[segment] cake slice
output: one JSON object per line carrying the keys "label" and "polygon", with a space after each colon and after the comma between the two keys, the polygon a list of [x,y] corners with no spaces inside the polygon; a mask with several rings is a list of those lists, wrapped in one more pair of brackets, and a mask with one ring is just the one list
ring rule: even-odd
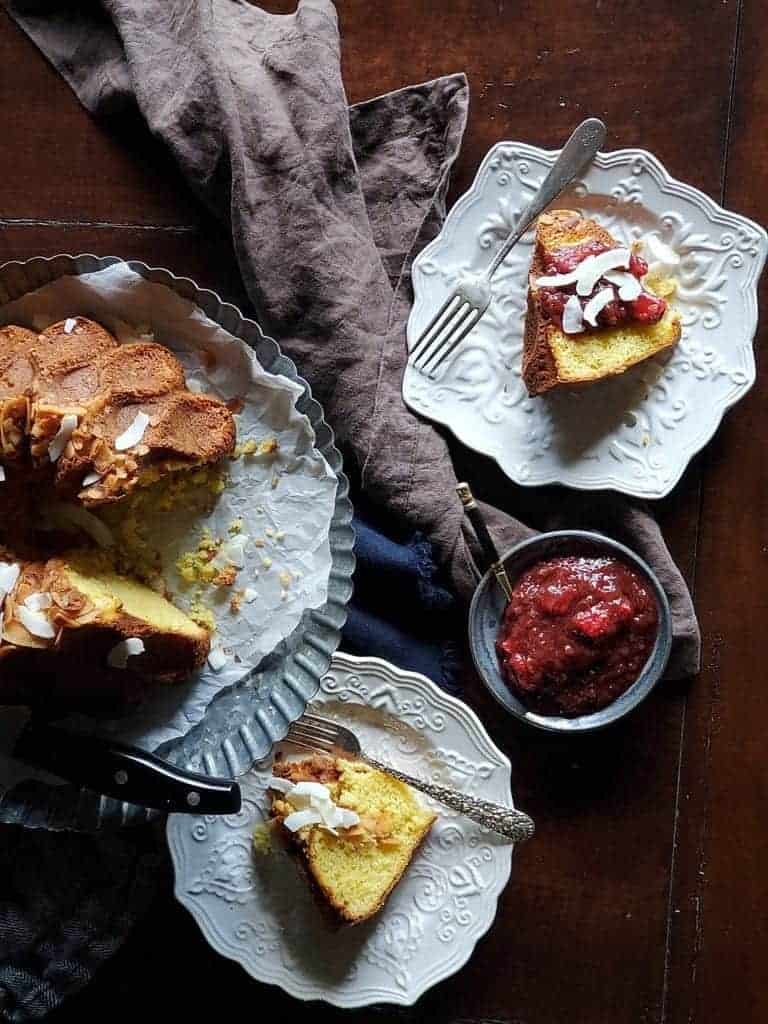
{"label": "cake slice", "polygon": [[674,290],[674,283],[664,279],[654,280],[652,291],[647,276],[648,267],[635,248],[624,248],[605,228],[573,211],[559,210],[541,215],[538,221],[530,274],[524,339],[522,376],[531,397],[558,387],[584,385],[622,372],[677,344],[681,335],[680,315],[666,301]]}
{"label": "cake slice", "polygon": [[22,561],[7,550],[0,552],[0,614],[3,618],[0,639],[0,704],[16,699],[34,702],[38,687],[40,697],[48,697],[49,677],[58,677],[60,692],[107,685],[106,681],[117,672],[126,672],[139,680],[173,682],[182,680],[204,663],[210,648],[209,633],[151,588],[115,573],[100,557],[83,551],[42,561]]}
{"label": "cake slice", "polygon": [[273,769],[271,796],[271,812],[298,858],[321,905],[337,924],[356,924],[371,918],[382,908],[436,819],[436,815],[422,807],[409,786],[361,762],[325,756],[315,756],[298,762],[276,762]]}
{"label": "cake slice", "polygon": [[235,428],[231,413],[222,402],[210,396],[182,391],[139,400],[129,395],[110,394],[103,404],[87,415],[73,433],[70,444],[56,467],[55,482],[58,493],[68,497],[74,489],[85,507],[103,505],[121,500],[136,487],[153,483],[170,473],[216,462],[233,452],[235,444]]}

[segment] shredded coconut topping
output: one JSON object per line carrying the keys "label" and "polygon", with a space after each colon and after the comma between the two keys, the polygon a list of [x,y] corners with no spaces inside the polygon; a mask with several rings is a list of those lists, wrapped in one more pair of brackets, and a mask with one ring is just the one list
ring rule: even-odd
{"label": "shredded coconut topping", "polygon": [[149,424],[150,420],[149,415],[139,410],[130,426],[115,439],[114,446],[117,451],[124,451],[131,448],[140,443]]}
{"label": "shredded coconut topping", "polygon": [[59,459],[78,424],[78,417],[73,414],[65,414],[62,418],[57,432],[48,447],[49,457],[51,462],[55,462]]}

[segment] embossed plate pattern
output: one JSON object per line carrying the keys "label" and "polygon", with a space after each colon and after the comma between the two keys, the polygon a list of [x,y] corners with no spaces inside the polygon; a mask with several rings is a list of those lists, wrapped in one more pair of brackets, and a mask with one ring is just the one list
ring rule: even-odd
{"label": "embossed plate pattern", "polygon": [[[749,219],[723,209],[702,192],[671,177],[659,161],[646,151],[633,149],[600,154],[586,176],[552,205],[577,209],[599,221],[624,243],[654,232],[680,255],[675,304],[682,314],[683,338],[674,351],[586,389],[530,399],[521,380],[521,357],[527,281],[534,232],[523,237],[494,277],[494,297],[487,313],[432,382],[409,367],[403,382],[404,399],[411,408],[450,428],[464,444],[495,459],[512,481],[525,485],[559,483],[582,489],[611,488],[637,497],[661,498],[675,486],[691,458],[713,437],[725,411],[744,395],[755,380],[753,340],[757,322],[757,282],[765,261],[768,242],[765,231]],[[440,235],[420,254],[413,266],[415,302],[407,328],[410,348],[463,273],[482,271],[488,264],[520,212],[558,155],[523,143],[496,144],[483,161],[471,189],[455,204]]]}
{"label": "embossed plate pattern", "polygon": [[[410,1005],[431,986],[458,971],[494,919],[499,896],[510,877],[512,846],[444,808],[436,807],[441,815],[383,911],[371,922],[335,932],[330,931],[287,853],[277,846],[268,854],[253,854],[250,844],[254,827],[268,817],[264,787],[269,774],[267,766],[241,779],[244,801],[241,813],[226,818],[170,816],[166,832],[176,875],[175,895],[190,910],[213,949],[238,962],[257,980],[275,984],[302,1000],[321,999],[347,1009],[382,1002]],[[475,714],[424,677],[398,669],[379,659],[336,654],[314,705],[356,730],[366,750],[414,773],[511,806],[509,761],[491,742]]]}

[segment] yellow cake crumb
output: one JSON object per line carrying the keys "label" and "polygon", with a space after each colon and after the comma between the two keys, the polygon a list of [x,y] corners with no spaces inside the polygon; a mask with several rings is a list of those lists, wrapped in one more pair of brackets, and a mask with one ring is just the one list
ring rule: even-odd
{"label": "yellow cake crumb", "polygon": [[270,455],[275,455],[279,450],[279,443],[276,437],[271,437],[259,442],[251,438],[237,445],[231,458],[236,459],[243,457],[250,457]]}
{"label": "yellow cake crumb", "polygon": [[273,851],[271,830],[266,823],[261,823],[255,827],[252,836],[252,846],[255,853],[261,856],[269,855]]}
{"label": "yellow cake crumb", "polygon": [[220,538],[213,538],[208,527],[204,528],[196,549],[182,554],[176,562],[176,568],[182,578],[187,582],[205,582],[210,583],[215,580],[219,571],[215,566],[211,564],[220,549],[222,542]]}
{"label": "yellow cake crumb", "polygon": [[212,632],[216,631],[216,621],[211,609],[204,604],[197,598],[190,606],[188,612],[189,617],[196,623]]}
{"label": "yellow cake crumb", "polygon": [[237,573],[237,568],[231,564],[217,570],[212,582],[217,586],[229,587],[233,585],[236,579]]}
{"label": "yellow cake crumb", "polygon": [[243,525],[243,521],[242,518],[237,518],[230,523],[228,528],[228,532],[232,535],[237,535],[241,533]]}
{"label": "yellow cake crumb", "polygon": [[230,610],[234,615],[240,611],[245,594],[245,590],[237,590],[232,596],[229,603]]}

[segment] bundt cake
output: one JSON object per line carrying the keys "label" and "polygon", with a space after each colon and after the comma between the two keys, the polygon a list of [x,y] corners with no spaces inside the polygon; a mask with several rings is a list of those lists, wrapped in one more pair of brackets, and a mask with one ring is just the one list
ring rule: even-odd
{"label": "bundt cake", "polygon": [[610,233],[595,222],[569,210],[558,210],[539,216],[530,273],[523,353],[523,379],[532,397],[557,387],[583,385],[617,374],[675,345],[681,337],[680,315],[666,301],[674,291],[674,282],[663,278],[653,279],[653,291],[647,275],[648,266],[635,247],[622,247]]}
{"label": "bundt cake", "polygon": [[271,812],[304,871],[321,906],[335,924],[356,924],[370,918],[382,908],[436,819],[436,815],[421,806],[412,790],[401,782],[361,762],[319,755],[299,761],[276,761],[270,782]]}
{"label": "bundt cake", "polygon": [[[0,327],[0,702],[48,693],[50,682],[69,673],[71,688],[98,689],[98,683],[126,670],[138,678],[179,681],[204,662],[209,650],[209,634],[154,590],[117,573],[103,556],[81,551],[39,551],[36,529],[40,516],[63,502],[80,520],[99,525],[86,509],[118,502],[136,490],[176,472],[213,464],[234,451],[235,429],[231,411],[218,399],[187,390],[182,365],[166,347],[148,341],[119,345],[110,332],[94,321],[78,316],[54,324],[39,334],[18,326]],[[60,544],[72,544],[71,532],[65,531]]]}

